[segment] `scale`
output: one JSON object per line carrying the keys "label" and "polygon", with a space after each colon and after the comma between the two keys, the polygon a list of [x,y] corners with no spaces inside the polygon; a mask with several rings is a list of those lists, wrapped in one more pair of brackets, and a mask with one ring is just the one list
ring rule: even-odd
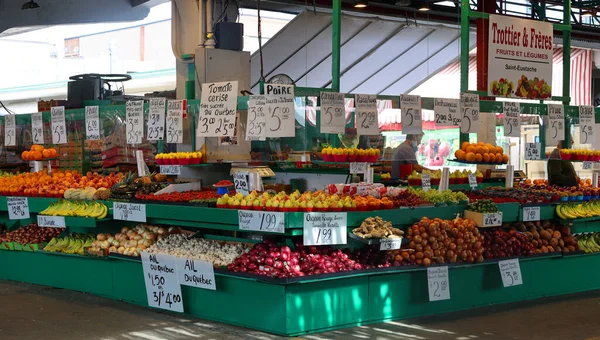
{"label": "scale", "polygon": [[[489,174],[489,178],[492,179],[500,179],[505,180],[506,178],[506,170],[504,169],[493,169]],[[524,171],[520,170],[514,170],[514,180],[517,181],[523,180],[527,178],[527,177]]]}
{"label": "scale", "polygon": [[233,176],[235,173],[243,171],[251,173],[257,173],[259,174],[261,178],[270,177],[274,177],[276,176],[273,170],[269,169],[271,168],[267,166],[250,166],[246,164],[233,163],[230,172],[230,176]]}

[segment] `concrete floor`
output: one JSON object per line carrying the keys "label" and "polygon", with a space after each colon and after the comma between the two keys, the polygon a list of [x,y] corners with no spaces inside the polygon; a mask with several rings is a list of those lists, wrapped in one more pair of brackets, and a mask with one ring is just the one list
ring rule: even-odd
{"label": "concrete floor", "polygon": [[[188,339],[211,340],[235,339],[254,340],[275,340],[284,338],[250,330],[154,310],[76,292],[0,280],[0,340],[173,340]],[[467,312],[425,318],[384,323],[294,338],[316,340],[334,339],[415,340],[440,340],[444,339],[459,340],[502,340],[515,339],[600,340],[600,291],[540,301],[484,308]]]}

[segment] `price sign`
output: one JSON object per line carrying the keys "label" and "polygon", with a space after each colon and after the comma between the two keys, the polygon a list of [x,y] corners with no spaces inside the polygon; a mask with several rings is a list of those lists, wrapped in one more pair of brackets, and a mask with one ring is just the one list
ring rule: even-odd
{"label": "price sign", "polygon": [[595,116],[594,106],[579,106],[579,112],[580,134],[581,144],[589,144],[593,142],[594,138]]}
{"label": "price sign", "polygon": [[266,97],[262,95],[250,95],[248,103],[248,109],[246,129],[246,141],[261,140],[265,141],[266,137]]}
{"label": "price sign", "polygon": [[216,287],[213,263],[205,261],[181,258],[175,258],[176,270],[179,284],[204,289],[216,290]]}
{"label": "price sign", "polygon": [[304,245],[324,245],[347,244],[347,213],[304,213],[303,236]]}
{"label": "price sign", "polygon": [[47,227],[62,228],[66,227],[65,218],[62,216],[49,216],[39,215],[38,214],[37,219],[38,226],[43,227]]}
{"label": "price sign", "polygon": [[44,144],[43,120],[41,111],[36,113],[32,113],[31,115],[32,125],[32,135],[33,143],[36,144]]}
{"label": "price sign", "polygon": [[377,100],[376,95],[365,95],[355,94],[355,112],[357,132],[360,135],[379,135],[379,126],[378,119]]}
{"label": "price sign", "polygon": [[460,128],[462,133],[475,133],[479,132],[479,113],[480,102],[479,95],[477,94],[461,93],[460,96],[461,124]]}
{"label": "price sign", "polygon": [[118,220],[130,221],[141,222],[146,222],[146,206],[143,204],[137,204],[127,203],[113,202],[113,219]]}
{"label": "price sign", "polygon": [[539,143],[525,143],[525,160],[538,160],[540,159],[541,151],[541,144]]}
{"label": "price sign", "polygon": [[29,219],[30,215],[28,204],[28,199],[25,197],[6,197],[9,217],[10,220]]}
{"label": "price sign", "polygon": [[402,241],[402,237],[399,238],[383,239],[380,242],[380,251],[395,250],[400,249],[401,247]]}
{"label": "price sign", "polygon": [[523,284],[520,267],[519,260],[517,259],[511,259],[507,260],[499,261],[498,264],[504,287],[509,287],[517,285],[521,285]]}
{"label": "price sign", "polygon": [[333,92],[321,92],[320,97],[320,129],[321,133],[325,133],[344,134],[345,132],[346,121],[345,110],[345,101],[343,93]]}
{"label": "price sign", "polygon": [[446,265],[441,267],[431,267],[427,268],[428,283],[429,301],[433,301],[446,300],[450,299],[449,279],[448,268]]}
{"label": "price sign", "polygon": [[400,97],[401,121],[402,123],[402,134],[422,134],[422,114],[421,97],[417,95],[406,95],[402,94]]}
{"label": "price sign", "polygon": [[100,134],[99,111],[99,106],[85,106],[85,115],[86,137],[87,140],[100,140]]}
{"label": "price sign", "polygon": [[3,117],[5,117],[5,138],[4,142],[5,146],[16,146],[16,115],[10,114],[7,115]]}
{"label": "price sign", "polygon": [[461,115],[458,111],[459,101],[458,99],[437,99],[437,97],[434,101],[435,122],[437,126],[461,126]]}
{"label": "price sign", "polygon": [[65,109],[63,105],[58,107],[51,107],[51,116],[52,138],[53,144],[67,144],[67,135],[65,119]]}
{"label": "price sign", "polygon": [[239,230],[281,233],[285,233],[285,214],[281,212],[268,212],[245,210],[238,210]]}
{"label": "price sign", "polygon": [[583,170],[592,170],[593,168],[593,162],[589,161],[584,161],[582,166],[583,168]]}
{"label": "price sign", "polygon": [[523,220],[524,222],[531,221],[540,221],[540,209],[539,205],[534,207],[523,207]]}
{"label": "price sign", "polygon": [[212,137],[235,136],[235,128],[237,107],[238,81],[227,81],[229,82],[206,83],[202,84],[202,89],[200,109],[200,116],[197,131],[197,135],[201,137]]}
{"label": "price sign", "polygon": [[144,111],[144,100],[138,101],[130,101],[126,102],[126,136],[127,144],[141,144],[143,135]]}
{"label": "price sign", "polygon": [[176,265],[176,258],[165,254],[150,254],[142,251],[141,255],[143,271],[148,303],[149,306],[178,312],[184,312],[182,298],[181,287],[179,283]]}
{"label": "price sign", "polygon": [[422,178],[421,179],[422,183],[422,187],[423,191],[427,192],[431,187],[431,183],[430,176],[429,174],[422,174]]}
{"label": "price sign", "polygon": [[165,98],[151,98],[149,101],[149,110],[147,128],[147,139],[150,141],[156,141],[164,139],[165,127],[165,112],[166,102]]}
{"label": "price sign", "polygon": [[363,162],[351,162],[349,166],[349,170],[350,174],[366,174],[368,170],[369,166],[369,163]]}
{"label": "price sign", "polygon": [[181,175],[181,170],[182,166],[178,165],[160,165],[160,172],[161,174],[170,175]]}
{"label": "price sign", "polygon": [[516,102],[503,102],[504,126],[504,136],[511,137],[520,137],[521,133],[520,124],[520,103]]}
{"label": "price sign", "polygon": [[167,130],[166,143],[183,143],[183,113],[185,106],[184,100],[169,100],[167,110]]}
{"label": "price sign", "polygon": [[478,184],[477,182],[476,175],[477,174],[471,173],[470,174],[469,172],[468,177],[469,184],[472,189],[476,189]]}
{"label": "price sign", "polygon": [[484,213],[483,216],[483,227],[491,227],[498,226],[502,225],[502,212],[499,212],[495,213]]}
{"label": "price sign", "polygon": [[245,196],[249,194],[249,172],[245,171],[241,171],[233,174],[234,181],[234,185],[236,192],[236,193],[240,193]]}
{"label": "price sign", "polygon": [[546,145],[551,146],[556,146],[560,140],[561,141],[565,139],[564,114],[564,106],[559,104],[547,104],[548,112],[548,124],[546,128]]}
{"label": "price sign", "polygon": [[295,106],[294,87],[291,85],[266,84],[266,92],[267,96],[266,101],[266,135],[269,137],[295,137]]}

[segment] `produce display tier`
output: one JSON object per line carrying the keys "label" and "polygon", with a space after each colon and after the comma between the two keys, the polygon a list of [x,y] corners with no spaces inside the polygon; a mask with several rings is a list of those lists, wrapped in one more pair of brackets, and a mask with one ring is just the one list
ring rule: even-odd
{"label": "produce display tier", "polygon": [[[600,289],[600,273],[588,269],[600,266],[600,256],[583,254],[567,256],[555,255],[520,259],[523,285],[503,288],[497,261],[449,267],[450,300],[430,302],[428,298],[427,268],[400,268],[387,271],[351,274],[329,279],[307,280],[292,284],[277,284],[216,272],[217,291],[182,286],[185,314],[287,336],[307,334],[391,320],[404,319],[463,310],[495,304],[515,302],[545,297]],[[145,306],[147,302],[141,262],[137,261],[50,254],[41,252],[0,251],[0,279],[24,282],[84,292]],[[248,313],[250,307],[254,312]]]}

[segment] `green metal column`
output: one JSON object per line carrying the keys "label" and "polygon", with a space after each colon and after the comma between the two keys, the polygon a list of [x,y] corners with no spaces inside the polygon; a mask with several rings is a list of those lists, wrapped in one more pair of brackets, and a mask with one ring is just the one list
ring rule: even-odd
{"label": "green metal column", "polygon": [[332,3],[332,90],[339,92],[340,90],[341,64],[340,60],[341,48],[341,0],[333,0]]}
{"label": "green metal column", "polygon": [[[469,15],[470,9],[469,4],[469,0],[461,0],[461,20],[460,55],[460,71],[461,73],[460,88],[461,94],[468,91],[469,74],[468,76],[469,68],[469,34],[470,26]],[[459,138],[459,145],[469,141],[469,134],[460,133]]]}
{"label": "green metal column", "polygon": [[[563,105],[570,105],[570,75],[571,67],[570,69],[571,41],[571,30],[569,29],[563,31]],[[565,0],[563,3],[564,10],[563,15],[563,24],[571,26],[570,24],[571,20],[571,0]],[[562,145],[566,148],[570,148],[571,144],[570,135],[570,124],[567,123],[568,120],[565,113],[565,139]]]}

